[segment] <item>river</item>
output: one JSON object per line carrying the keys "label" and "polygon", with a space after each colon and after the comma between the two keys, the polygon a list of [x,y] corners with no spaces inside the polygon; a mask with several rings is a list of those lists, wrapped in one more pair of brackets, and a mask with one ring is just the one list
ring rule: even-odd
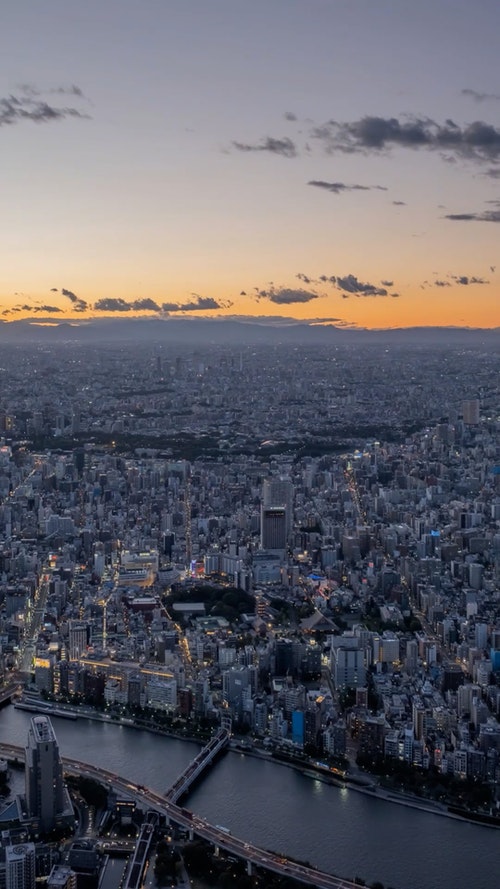
{"label": "river", "polygon": [[[277,852],[308,861],[326,871],[347,877],[360,876],[369,883],[378,880],[395,889],[493,889],[499,884],[497,875],[500,845],[500,831],[442,817],[369,797],[358,792],[329,785],[273,762],[230,753],[217,763],[190,795],[187,806],[214,823],[228,827],[234,835]],[[108,723],[81,719],[74,721],[53,717],[53,723],[61,753],[113,771],[156,790],[165,791],[199,749],[194,744]],[[0,742],[26,744],[31,714],[9,706],[0,711]]]}

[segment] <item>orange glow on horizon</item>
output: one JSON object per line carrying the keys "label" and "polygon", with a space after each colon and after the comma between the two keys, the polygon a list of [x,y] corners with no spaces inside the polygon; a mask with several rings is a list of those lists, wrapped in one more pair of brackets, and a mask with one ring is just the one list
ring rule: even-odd
{"label": "orange glow on horizon", "polygon": [[[39,297],[33,303],[33,309],[29,312],[26,301],[21,308],[17,302],[4,303],[0,315],[4,323],[29,320],[34,324],[43,326],[67,322],[82,324],[96,319],[171,318],[228,318],[245,320],[288,319],[292,321],[360,327],[371,329],[422,326],[493,328],[500,326],[500,312],[496,288],[491,284],[486,286],[450,286],[443,292],[436,293],[435,289],[411,288],[397,298],[389,296],[373,297],[350,295],[346,298],[339,292],[316,298],[304,303],[275,303],[266,298],[256,299],[247,295],[235,298],[230,294],[214,297],[224,307],[214,310],[157,312],[153,311],[95,311],[92,300],[88,300],[88,311],[77,312],[57,295],[55,299],[46,300]],[[45,302],[61,310],[56,312],[42,311]],[[172,304],[183,305],[190,300],[168,300]],[[134,302],[134,297],[119,296],[126,302]],[[153,298],[160,307],[162,300]]]}

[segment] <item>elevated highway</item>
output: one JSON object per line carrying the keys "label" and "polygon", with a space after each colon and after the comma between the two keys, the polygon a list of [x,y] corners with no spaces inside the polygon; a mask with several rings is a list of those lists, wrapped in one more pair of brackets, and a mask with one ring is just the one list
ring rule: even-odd
{"label": "elevated highway", "polygon": [[[359,885],[352,881],[334,876],[247,843],[179,806],[153,790],[130,782],[126,779],[107,770],[67,757],[61,757],[65,772],[72,775],[88,777],[107,785],[118,793],[126,795],[145,807],[159,813],[169,820],[218,847],[254,865],[291,878],[318,889],[359,889]],[[25,752],[23,747],[7,744],[0,744],[0,755],[7,758],[24,759]]]}

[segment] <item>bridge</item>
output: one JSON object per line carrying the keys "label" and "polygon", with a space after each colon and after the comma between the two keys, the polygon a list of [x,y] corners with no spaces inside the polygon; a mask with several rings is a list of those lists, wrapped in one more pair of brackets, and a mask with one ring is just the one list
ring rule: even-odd
{"label": "bridge", "polygon": [[[281,875],[290,877],[307,885],[323,889],[359,889],[359,884],[349,880],[337,877],[309,866],[300,864],[292,860],[246,842],[211,824],[204,819],[170,801],[164,796],[151,789],[133,783],[107,770],[67,757],[61,757],[65,772],[80,777],[87,777],[108,785],[115,791],[133,798],[140,804],[163,815],[166,819],[186,829],[214,845],[246,861],[250,867],[254,865]],[[25,752],[24,748],[16,745],[0,743],[0,756],[24,760]]]}
{"label": "bridge", "polygon": [[224,730],[220,730],[202,750],[198,754],[170,788],[166,791],[166,799],[170,802],[177,803],[182,796],[189,790],[192,784],[205,769],[209,766],[220,751],[226,748],[229,744],[229,736],[228,732]]}

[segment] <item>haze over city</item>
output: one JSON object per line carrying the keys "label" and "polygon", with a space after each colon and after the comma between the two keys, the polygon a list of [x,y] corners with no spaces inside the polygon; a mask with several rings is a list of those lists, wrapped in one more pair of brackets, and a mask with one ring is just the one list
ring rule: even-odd
{"label": "haze over city", "polygon": [[3,10],[0,62],[0,136],[3,160],[1,316],[5,323],[27,319],[36,324],[110,317],[223,317],[277,323],[287,318],[353,328],[425,326],[497,327],[500,145],[497,39],[500,9],[493,0],[420,1],[255,0],[251,4],[227,0],[135,3],[127,0],[74,4],[20,0]]}

